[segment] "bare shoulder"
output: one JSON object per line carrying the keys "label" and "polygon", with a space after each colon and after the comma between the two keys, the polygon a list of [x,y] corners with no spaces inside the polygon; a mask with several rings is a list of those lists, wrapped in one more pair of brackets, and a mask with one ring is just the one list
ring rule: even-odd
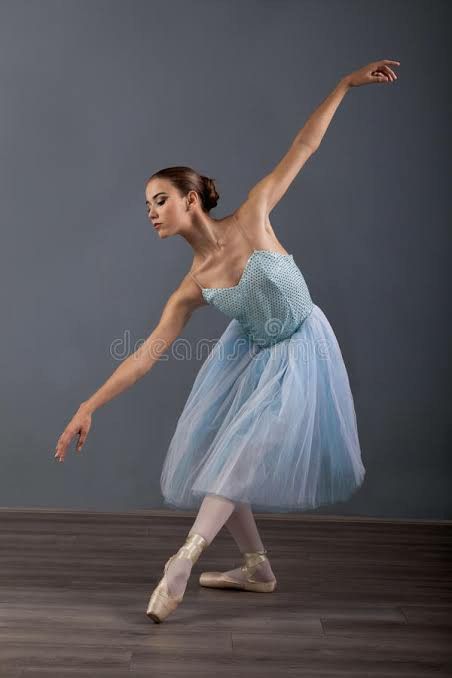
{"label": "bare shoulder", "polygon": [[270,220],[266,202],[258,193],[253,194],[249,194],[246,200],[236,209],[234,213],[241,226],[245,229],[247,233],[254,237],[258,241],[269,237],[273,240],[277,240]]}
{"label": "bare shoulder", "polygon": [[245,227],[248,232],[258,234],[264,232],[265,230],[268,219],[268,214],[265,208],[265,202],[249,195],[246,200],[235,210],[234,214],[240,223],[241,226]]}

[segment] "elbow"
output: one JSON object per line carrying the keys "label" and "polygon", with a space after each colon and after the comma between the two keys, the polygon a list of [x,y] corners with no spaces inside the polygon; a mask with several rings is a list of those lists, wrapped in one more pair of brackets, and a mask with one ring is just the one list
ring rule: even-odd
{"label": "elbow", "polygon": [[304,136],[299,136],[295,141],[295,143],[299,146],[303,146],[307,149],[310,154],[312,154],[318,149],[319,145],[320,144],[316,143],[311,139],[307,140]]}

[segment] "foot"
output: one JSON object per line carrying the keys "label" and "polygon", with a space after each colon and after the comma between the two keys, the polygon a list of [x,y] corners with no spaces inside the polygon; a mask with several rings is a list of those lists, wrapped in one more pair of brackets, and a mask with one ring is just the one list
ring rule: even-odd
{"label": "foot", "polygon": [[165,578],[168,588],[169,595],[173,597],[178,597],[184,594],[192,568],[192,561],[186,558],[178,558],[172,560],[168,566],[165,576]]}
{"label": "foot", "polygon": [[[207,540],[202,535],[193,532],[187,537],[183,546],[179,549],[177,553],[170,557],[165,564],[163,576],[152,593],[146,611],[146,615],[156,623],[160,623],[168,617],[178,606],[182,600],[192,565],[196,562],[199,557],[208,544]],[[176,564],[176,561],[182,561]]]}
{"label": "foot", "polygon": [[[271,568],[271,566],[268,560],[264,560],[266,561],[259,563],[254,572],[253,577],[256,581],[265,582],[276,581],[275,576]],[[246,582],[247,580],[246,572],[243,571],[241,567],[223,573],[226,575],[240,582]]]}

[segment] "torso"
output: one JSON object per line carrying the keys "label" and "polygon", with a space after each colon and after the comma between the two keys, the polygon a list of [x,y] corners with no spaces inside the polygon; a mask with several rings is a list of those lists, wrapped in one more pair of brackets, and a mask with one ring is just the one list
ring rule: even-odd
{"label": "torso", "polygon": [[[237,284],[253,249],[263,249],[288,254],[277,238],[274,232],[268,216],[258,205],[245,202],[235,212],[224,219],[221,232],[218,236],[221,246],[203,259],[195,256],[193,260],[190,272],[195,275],[198,282],[203,288],[231,287]],[[197,287],[200,301],[202,301],[201,289]]]}

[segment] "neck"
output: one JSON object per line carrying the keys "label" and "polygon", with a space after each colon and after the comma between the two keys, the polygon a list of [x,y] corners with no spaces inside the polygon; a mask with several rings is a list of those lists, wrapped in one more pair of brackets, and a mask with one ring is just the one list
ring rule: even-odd
{"label": "neck", "polygon": [[214,219],[206,216],[195,217],[189,230],[181,234],[193,249],[195,255],[201,258],[205,258],[211,254],[220,250],[220,244],[225,231],[224,219]]}

